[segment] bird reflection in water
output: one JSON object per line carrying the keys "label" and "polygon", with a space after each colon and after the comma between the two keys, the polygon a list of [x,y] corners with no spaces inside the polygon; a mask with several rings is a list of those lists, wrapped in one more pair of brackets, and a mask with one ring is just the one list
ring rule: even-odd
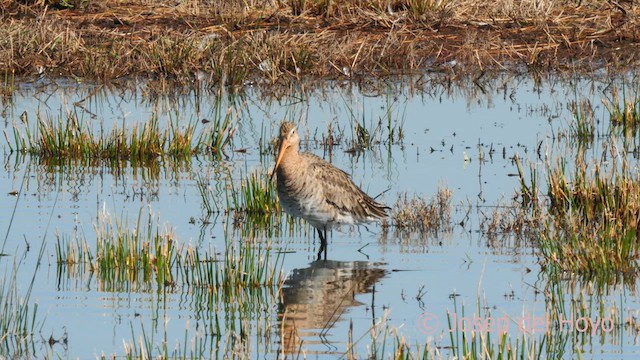
{"label": "bird reflection in water", "polygon": [[372,318],[375,318],[374,309],[375,284],[388,273],[383,269],[384,263],[374,263],[363,261],[334,261],[326,260],[312,262],[309,268],[295,269],[284,283],[278,314],[280,330],[281,354],[314,353],[308,347],[320,344],[326,345],[326,351],[316,351],[326,354],[338,349],[327,340],[331,329],[340,319],[341,315],[349,308],[364,305],[355,299],[356,295],[371,293]]}

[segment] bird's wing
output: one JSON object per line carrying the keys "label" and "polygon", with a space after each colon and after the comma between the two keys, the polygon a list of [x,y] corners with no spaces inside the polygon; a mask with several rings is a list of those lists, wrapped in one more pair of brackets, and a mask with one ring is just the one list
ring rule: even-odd
{"label": "bird's wing", "polygon": [[310,169],[319,181],[319,186],[321,186],[325,200],[341,212],[350,214],[358,219],[363,220],[372,215],[372,207],[385,206],[378,204],[365,193],[356,185],[353,182],[347,173],[316,156],[311,154],[304,154],[311,157],[309,159]]}

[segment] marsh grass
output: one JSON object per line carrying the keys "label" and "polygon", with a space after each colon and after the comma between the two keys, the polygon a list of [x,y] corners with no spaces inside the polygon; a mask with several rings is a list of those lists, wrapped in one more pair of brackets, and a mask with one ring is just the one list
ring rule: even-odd
{"label": "marsh grass", "polygon": [[566,334],[562,331],[546,332],[546,328],[541,325],[534,328],[518,328],[523,324],[515,322],[507,316],[494,314],[489,306],[480,306],[484,303],[478,298],[476,308],[469,314],[464,304],[458,305],[456,297],[453,297],[453,311],[447,311],[447,323],[452,355],[456,358],[465,359],[484,359],[488,358],[505,359],[536,359],[561,358],[566,351]]}
{"label": "marsh grass", "polygon": [[[570,162],[564,154],[556,160],[547,156],[545,163],[530,163],[529,176],[525,172],[518,156],[513,159],[518,171],[519,183],[516,199],[520,201],[520,207],[511,205],[504,209],[496,210],[481,222],[490,239],[494,233],[506,232],[534,240],[540,254],[544,268],[589,279],[602,288],[621,281],[627,284],[632,284],[640,273],[640,237],[638,230],[640,218],[640,207],[638,169],[630,155],[635,154],[637,127],[635,120],[638,100],[629,94],[634,93],[623,82],[621,98],[616,86],[610,85],[610,97],[602,100],[609,114],[609,122],[596,118],[593,104],[587,98],[568,103],[573,116],[566,141],[569,145],[578,144],[572,149]],[[609,124],[607,134],[602,134],[595,124]],[[593,144],[599,144],[603,150],[596,148]]]}
{"label": "marsh grass", "polygon": [[481,233],[487,241],[487,246],[496,249],[505,248],[505,242],[510,240],[515,241],[519,244],[527,244],[534,243],[539,234],[538,230],[545,219],[535,209],[528,206],[524,206],[516,201],[502,203],[489,207],[490,211],[483,209],[478,209],[479,217],[479,227]]}
{"label": "marsh grass", "polygon": [[11,152],[28,153],[36,156],[46,162],[56,164],[62,163],[66,160],[81,160],[86,163],[107,161],[111,164],[121,164],[126,161],[135,166],[146,166],[160,161],[179,162],[189,161],[193,156],[203,153],[210,154],[214,160],[220,160],[227,157],[225,149],[230,146],[236,129],[234,119],[235,113],[231,107],[224,112],[217,106],[212,120],[204,120],[200,134],[196,134],[196,122],[189,122],[182,126],[177,119],[179,114],[169,120],[166,129],[160,125],[158,115],[154,114],[144,123],[135,123],[129,127],[124,124],[113,126],[110,131],[101,126],[97,129],[92,126],[90,121],[77,112],[60,110],[59,114],[52,116],[39,113],[33,125],[26,112],[20,115],[18,121],[14,121],[11,136],[5,131],[4,135]]}
{"label": "marsh grass", "polygon": [[26,112],[20,116],[20,122],[15,122],[13,126],[13,141],[8,143],[11,151],[29,153],[45,159],[56,159],[60,161],[67,159],[122,161],[126,160],[134,164],[146,164],[164,156],[169,156],[175,159],[189,157],[199,152],[199,142],[193,142],[195,128],[194,124],[189,124],[182,130],[172,121],[168,129],[162,130],[159,125],[157,116],[153,116],[142,125],[137,123],[129,130],[125,130],[125,126],[119,127],[115,126],[110,131],[103,128],[93,130],[84,119],[75,112],[65,113],[61,112],[55,119],[38,113],[35,129],[33,132]]}
{"label": "marsh grass", "polygon": [[224,254],[221,258],[213,251],[204,251],[192,246],[178,246],[173,232],[169,229],[161,230],[154,218],[150,215],[145,218],[141,209],[134,227],[120,220],[114,221],[108,213],[101,214],[95,226],[96,238],[96,245],[94,250],[81,238],[70,239],[59,235],[56,247],[56,257],[58,266],[70,269],[67,273],[71,275],[78,274],[74,267],[95,273],[102,286],[107,289],[129,289],[133,291],[149,291],[154,288],[159,291],[166,287],[172,288],[181,285],[205,288],[218,301],[223,294],[228,298],[240,296],[245,290],[250,292],[255,289],[278,287],[283,280],[281,270],[284,255],[279,253],[272,256],[271,250],[244,241],[237,247],[230,243],[226,245]]}
{"label": "marsh grass", "polygon": [[174,284],[172,268],[175,263],[177,251],[173,232],[167,230],[161,231],[150,217],[144,227],[142,213],[140,213],[135,227],[130,231],[128,224],[119,222],[113,223],[110,218],[103,218],[96,225],[96,245],[95,266],[98,276],[104,284],[131,284],[134,291],[141,285],[154,283],[160,288]]}
{"label": "marsh grass", "polygon": [[248,238],[280,236],[285,233],[292,234],[308,233],[309,225],[305,222],[282,211],[277,194],[276,183],[270,179],[269,175],[259,171],[255,171],[242,179],[239,189],[232,188],[228,196],[231,200],[233,216],[234,229],[240,230],[241,235]]}
{"label": "marsh grass", "polygon": [[532,165],[530,180],[525,178],[522,167],[516,157],[520,180],[520,198],[523,205],[531,210],[521,218],[529,221],[519,222],[519,227],[528,226],[535,230],[528,236],[535,239],[541,255],[541,260],[545,267],[551,267],[557,271],[581,276],[586,279],[591,279],[600,285],[616,283],[623,278],[625,283],[632,282],[639,275],[640,241],[638,226],[640,219],[640,189],[637,169],[628,158],[630,143],[613,136],[604,144],[607,151],[587,161],[584,147],[580,147],[571,164],[563,158],[555,161],[548,160],[545,165],[546,197],[542,197],[536,166]]}
{"label": "marsh grass", "polygon": [[38,303],[32,301],[31,297],[37,272],[45,251],[44,240],[39,251],[33,275],[29,283],[19,283],[17,275],[21,265],[14,264],[10,270],[5,272],[0,280],[0,335],[0,356],[17,357],[33,357],[36,353],[35,343],[36,344],[42,324],[38,317]]}
{"label": "marsh grass", "polygon": [[[146,227],[141,210],[133,230],[126,221],[115,220],[107,213],[100,214],[98,221],[95,225],[96,241],[95,250],[88,245],[86,240],[81,238],[69,239],[63,236],[58,238],[56,249],[56,255],[57,263],[60,268],[67,268],[69,275],[80,275],[87,271],[94,272],[103,288],[108,289],[129,289],[135,291],[142,289],[150,290],[155,285],[160,288],[174,284],[172,268],[175,264],[177,250],[173,233],[167,229],[161,231],[150,215],[146,220]],[[64,272],[59,268],[59,276]]]}
{"label": "marsh grass", "polygon": [[437,348],[428,341],[421,351],[420,344],[408,344],[405,339],[400,333],[399,329],[389,324],[389,312],[386,310],[382,317],[376,320],[366,333],[354,338],[352,326],[349,329],[347,347],[343,357],[349,359],[363,358],[362,354],[358,354],[355,350],[360,342],[369,341],[367,348],[368,353],[364,357],[370,359],[393,359],[397,360],[408,359],[428,359],[437,354]]}
{"label": "marsh grass", "polygon": [[202,203],[203,208],[208,217],[209,216],[214,213],[220,213],[223,209],[220,203],[219,196],[218,198],[219,191],[215,191],[210,185],[210,182],[204,178],[199,174],[196,180],[196,186],[199,192]]}
{"label": "marsh grass", "polygon": [[[284,282],[282,270],[284,255],[279,253],[274,256],[268,246],[264,246],[248,243],[235,244],[227,243],[222,257],[213,256],[211,252],[203,252],[197,249],[189,248],[181,254],[178,260],[178,267],[181,281],[185,284],[194,288],[194,293],[204,297],[209,304],[219,306],[223,303],[227,305],[235,304],[245,309],[260,305],[260,299],[274,296],[274,291]],[[207,290],[201,294],[198,289]]]}
{"label": "marsh grass", "polygon": [[[607,44],[632,45],[634,38],[615,36],[614,32],[633,33],[633,23],[620,20],[621,16],[637,16],[636,9],[626,4],[615,6],[592,0],[577,6],[563,2],[503,0],[487,4],[461,0],[418,0],[370,1],[292,0],[267,2],[245,1],[182,2],[179,6],[158,6],[142,1],[133,1],[125,6],[112,1],[100,2],[85,0],[31,1],[6,0],[3,4],[5,20],[0,27],[0,37],[9,40],[0,49],[1,71],[19,76],[49,74],[106,80],[140,76],[175,79],[185,84],[203,76],[212,82],[233,86],[241,86],[255,82],[284,83],[307,77],[340,77],[358,80],[361,76],[429,71],[449,71],[450,61],[455,60],[458,68],[465,67],[481,70],[510,68],[523,65],[534,68],[549,65],[565,69],[568,61],[588,68],[594,64],[628,64],[634,53],[632,46],[626,46],[628,54],[612,51]],[[594,41],[605,46],[594,46]]]}
{"label": "marsh grass", "polygon": [[588,145],[592,144],[595,137],[596,130],[594,112],[591,102],[587,99],[573,101],[569,103],[570,109],[574,117],[572,124],[571,122],[570,131],[573,137],[580,144]]}
{"label": "marsh grass", "polygon": [[568,277],[558,272],[545,272],[536,284],[544,294],[544,308],[536,308],[524,303],[522,310],[512,315],[489,305],[479,294],[470,313],[464,303],[458,304],[458,297],[453,297],[453,309],[447,312],[447,317],[452,353],[456,358],[473,359],[497,358],[502,359],[559,359],[568,354],[582,355],[585,350],[581,347],[591,343],[593,338],[598,337],[601,343],[608,342],[615,345],[619,340],[623,322],[618,306],[607,301],[602,292],[593,293],[593,287],[566,281]]}
{"label": "marsh grass", "polygon": [[[354,350],[357,344],[369,339],[367,359],[499,359],[522,360],[561,358],[568,354],[581,355],[589,351],[582,348],[591,344],[595,335],[603,343],[619,344],[622,328],[633,328],[635,319],[626,322],[617,303],[609,303],[600,292],[592,293],[593,288],[584,284],[568,283],[565,275],[544,272],[550,276],[541,278],[538,284],[544,293],[544,309],[528,308],[529,303],[514,315],[490,305],[480,294],[471,307],[460,301],[458,296],[452,296],[452,308],[446,311],[437,323],[442,328],[413,343],[406,340],[400,330],[405,326],[397,327],[389,324],[387,312],[373,324],[367,332],[370,337],[354,335],[349,327],[347,351],[342,356],[348,358],[362,358]],[[422,326],[432,326],[435,314],[427,312],[428,317],[416,319],[419,331],[433,330]]]}
{"label": "marsh grass", "polygon": [[[131,328],[132,341],[124,341],[124,358],[129,359],[146,359],[150,358],[173,359],[199,359],[203,358],[246,359],[259,354],[266,356],[272,355],[270,333],[273,326],[268,318],[264,317],[264,308],[251,314],[229,313],[224,318],[225,334],[217,333],[215,328],[209,328],[208,324],[200,322],[195,326],[186,323],[183,339],[177,338],[173,344],[168,336],[169,317],[164,316],[159,332],[154,324],[151,330],[142,325],[138,331],[132,323]],[[101,359],[116,358],[116,353],[108,357],[102,355]],[[241,325],[236,325],[240,316],[244,317]],[[214,309],[215,313],[219,313],[221,309]]]}
{"label": "marsh grass", "polygon": [[8,102],[8,100],[12,99],[15,89],[15,75],[13,72],[5,71],[3,75],[3,85],[0,89],[0,96],[2,99],[2,103],[4,104]]}
{"label": "marsh grass", "polygon": [[470,308],[463,303],[459,303],[457,296],[452,297],[453,309],[447,311],[448,338],[450,342],[451,356],[462,359],[559,359],[568,354],[579,355],[590,352],[582,347],[591,343],[596,336],[601,343],[609,342],[613,345],[619,343],[621,332],[625,323],[619,307],[615,302],[611,303],[603,293],[594,289],[588,282],[575,282],[576,276],[569,281],[566,275],[560,272],[551,272],[543,271],[543,275],[536,284],[544,294],[544,308],[537,308],[523,302],[523,309],[515,314],[510,314],[488,304],[487,300],[478,295],[474,306]]}
{"label": "marsh grass", "polygon": [[[160,335],[164,337],[162,342],[158,343],[154,331],[141,326],[140,332],[136,331],[132,323],[131,327],[132,341],[128,342],[124,341],[124,359],[146,359],[151,358],[174,359],[188,359],[215,358],[214,351],[218,345],[215,338],[206,335],[201,331],[185,328],[185,334],[182,342],[179,342],[174,345],[165,342],[166,336],[166,328]],[[100,359],[111,359],[116,358],[116,355],[106,356],[103,354]]]}
{"label": "marsh grass", "polygon": [[590,166],[580,162],[572,174],[567,174],[563,163],[549,170],[548,177],[550,206],[549,204],[550,220],[543,230],[539,245],[546,261],[568,272],[587,274],[597,274],[613,279],[620,274],[637,276],[640,245],[640,238],[637,227],[640,220],[640,189],[639,180],[634,171],[625,166],[619,169],[615,165],[608,170],[602,168],[597,164]]}
{"label": "marsh grass", "polygon": [[[395,98],[392,94],[391,90],[387,89],[386,96],[386,104],[383,114],[377,118],[368,118],[363,103],[363,108],[359,111],[354,109],[354,107],[345,100],[346,111],[349,115],[352,129],[352,134],[351,139],[346,141],[350,144],[349,152],[353,152],[361,150],[367,150],[376,145],[382,144],[387,146],[390,153],[391,149],[391,145],[401,145],[404,138],[404,125],[406,108],[400,110],[398,107],[399,100]],[[333,137],[332,128],[329,128],[329,135],[322,137],[327,139],[331,138],[331,143],[333,143]],[[345,138],[344,134],[338,134],[335,136],[339,139]],[[328,143],[326,140],[322,143]]]}
{"label": "marsh grass", "polygon": [[192,122],[187,123],[183,130],[180,127],[177,120],[169,120],[168,138],[166,152],[168,155],[175,159],[188,159],[199,152],[198,146],[201,144],[201,141],[195,141],[194,137],[196,130],[196,124]]}
{"label": "marsh grass", "polygon": [[[610,123],[615,126],[619,126],[626,131],[630,131],[636,134],[639,124],[640,126],[640,94],[636,88],[635,92],[623,83],[620,91],[617,86],[612,85],[610,96],[601,99],[609,113]],[[623,95],[619,95],[621,91]]]}
{"label": "marsh grass", "polygon": [[[235,217],[242,217],[247,216],[254,217],[257,223],[265,223],[261,218],[267,218],[276,213],[280,213],[280,209],[274,182],[270,181],[269,176],[260,171],[253,171],[245,177],[242,173],[240,183],[236,185],[229,175],[225,175],[223,180],[228,185],[212,189],[209,182],[201,177],[197,179],[197,184],[203,203],[205,210],[209,213],[215,212],[236,213]],[[220,197],[224,192],[224,198]]]}
{"label": "marsh grass", "polygon": [[232,106],[225,110],[223,109],[220,96],[217,96],[214,108],[213,119],[209,120],[205,119],[203,122],[205,127],[197,143],[205,146],[213,157],[217,160],[221,160],[228,157],[224,150],[232,143],[233,136],[236,130],[236,120]]}
{"label": "marsh grass", "polygon": [[520,191],[519,196],[521,200],[521,205],[526,208],[531,206],[534,210],[537,209],[539,196],[539,181],[537,168],[532,163],[530,166],[529,177],[529,181],[527,181],[519,156],[517,154],[513,157],[518,173]]}
{"label": "marsh grass", "polygon": [[250,216],[254,216],[256,221],[261,217],[270,215],[274,213],[280,213],[281,209],[279,204],[275,182],[271,180],[269,176],[261,171],[254,171],[247,176],[243,176],[239,189],[232,188],[229,195],[234,210],[238,212],[242,212]]}
{"label": "marsh grass", "polygon": [[175,282],[169,290],[178,288],[192,299],[197,325],[191,328],[187,322],[184,341],[178,341],[175,346],[166,342],[166,337],[157,340],[154,331],[149,332],[142,328],[142,333],[138,336],[132,327],[133,342],[126,343],[125,350],[126,356],[136,358],[140,357],[159,356],[164,358],[207,357],[219,357],[223,354],[230,358],[246,358],[253,346],[269,346],[268,341],[254,343],[248,340],[248,334],[267,337],[272,326],[267,315],[276,302],[277,293],[284,281],[283,270],[284,254],[279,253],[274,255],[269,246],[255,244],[247,241],[236,242],[226,238],[224,251],[220,253],[213,249],[205,250],[190,245],[182,248],[176,253],[174,269]]}
{"label": "marsh grass", "polygon": [[[308,231],[308,226],[298,218],[283,213],[278,199],[275,181],[271,181],[270,176],[262,170],[255,170],[246,175],[241,172],[239,184],[227,175],[216,181],[214,186],[208,181],[202,178],[198,178],[196,183],[202,199],[203,209],[208,217],[212,214],[222,214],[230,219],[233,231],[239,231],[240,236],[251,239],[265,237],[279,236],[285,232],[291,234],[297,234]],[[220,182],[225,182],[224,186],[220,186]]]}
{"label": "marsh grass", "polygon": [[424,198],[419,196],[415,196],[411,198],[406,194],[400,194],[392,208],[390,214],[391,224],[395,226],[396,230],[403,235],[408,235],[416,233],[422,238],[428,235],[436,235],[441,232],[451,231],[452,227],[451,216],[452,207],[451,202],[453,194],[451,190],[445,187],[439,187],[437,192],[428,201]]}
{"label": "marsh grass", "polygon": [[432,16],[440,14],[445,10],[447,6],[455,2],[448,0],[406,0],[397,2],[396,4],[402,4],[413,17],[417,19],[426,20],[428,15],[432,14]]}
{"label": "marsh grass", "polygon": [[57,234],[55,250],[56,252],[56,262],[61,265],[64,264],[70,273],[82,274],[85,266],[88,266],[88,271],[93,271],[93,265],[94,255],[88,243],[83,239],[73,240],[67,236]]}

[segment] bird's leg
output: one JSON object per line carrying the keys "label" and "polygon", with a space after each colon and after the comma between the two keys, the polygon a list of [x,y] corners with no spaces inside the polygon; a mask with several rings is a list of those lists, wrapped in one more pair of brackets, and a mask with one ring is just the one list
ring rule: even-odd
{"label": "bird's leg", "polygon": [[324,251],[324,259],[326,262],[327,258],[327,250],[328,246],[327,241],[327,231],[325,226],[324,233],[325,244]]}
{"label": "bird's leg", "polygon": [[323,228],[323,230],[319,229],[317,229],[318,234],[320,238],[321,243],[319,251],[317,260],[321,260],[321,256],[324,251],[324,260],[326,260],[327,256],[327,249],[326,232],[326,228]]}

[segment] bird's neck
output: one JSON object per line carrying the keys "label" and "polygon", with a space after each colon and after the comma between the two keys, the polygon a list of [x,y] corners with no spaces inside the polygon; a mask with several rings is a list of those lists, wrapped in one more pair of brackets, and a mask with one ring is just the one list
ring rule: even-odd
{"label": "bird's neck", "polygon": [[301,163],[301,156],[299,152],[299,148],[292,146],[293,147],[286,148],[284,153],[280,164],[278,168],[278,173],[284,175],[288,173],[295,172],[300,167]]}

